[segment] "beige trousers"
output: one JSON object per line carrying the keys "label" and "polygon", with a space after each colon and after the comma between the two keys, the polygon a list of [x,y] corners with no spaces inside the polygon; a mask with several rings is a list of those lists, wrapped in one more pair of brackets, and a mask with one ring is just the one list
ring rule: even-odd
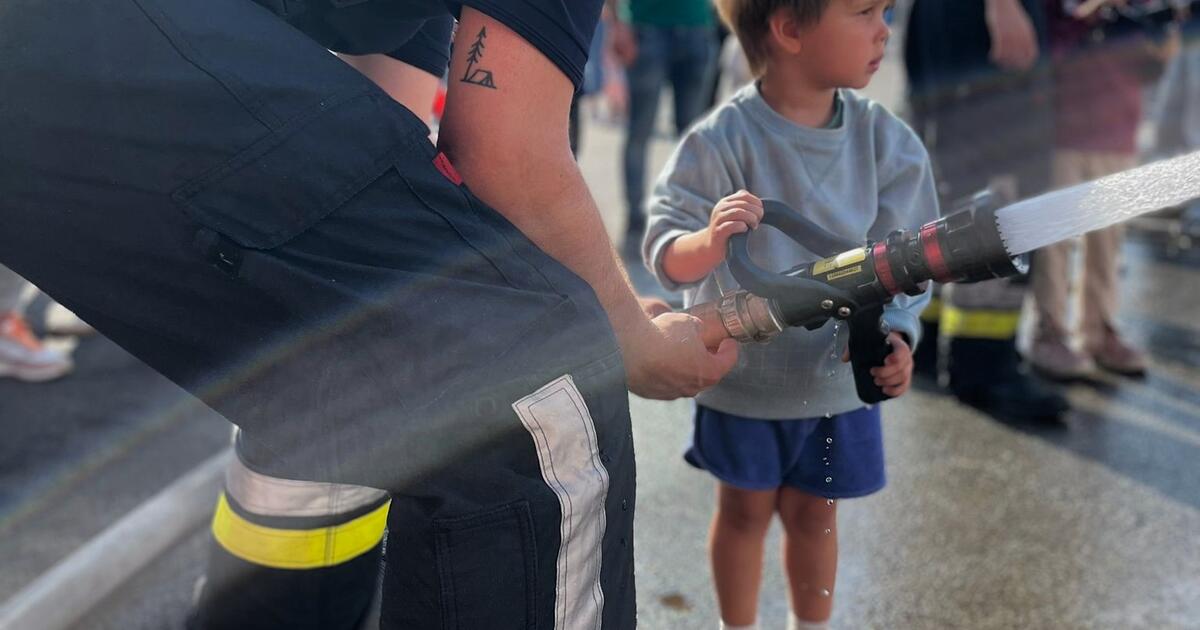
{"label": "beige trousers", "polygon": [[[1112,328],[1117,310],[1119,258],[1124,226],[1116,225],[1046,247],[1036,252],[1032,280],[1038,318],[1037,335],[1041,338],[1069,341],[1071,329],[1067,320],[1073,275],[1080,277],[1081,299],[1079,314],[1080,330],[1085,348],[1101,344],[1106,330]],[[1094,179],[1136,166],[1136,156],[1127,154],[1060,150],[1054,155],[1052,176],[1055,187],[1063,187]],[[1081,268],[1073,274],[1070,263],[1076,241],[1082,242],[1084,248]]]}

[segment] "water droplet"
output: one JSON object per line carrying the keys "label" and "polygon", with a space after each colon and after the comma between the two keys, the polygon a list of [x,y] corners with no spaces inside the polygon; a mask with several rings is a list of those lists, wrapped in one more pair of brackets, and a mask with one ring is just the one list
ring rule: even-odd
{"label": "water droplet", "polygon": [[826,483],[831,483],[833,479],[831,478],[833,477],[826,477],[825,480]]}
{"label": "water droplet", "polygon": [[826,589],[822,589],[820,592],[821,596],[825,597],[829,597],[831,596],[831,592],[830,591]]}
{"label": "water droplet", "polygon": [[832,444],[833,442],[833,438],[831,437],[827,437],[826,439],[826,443],[828,444]]}

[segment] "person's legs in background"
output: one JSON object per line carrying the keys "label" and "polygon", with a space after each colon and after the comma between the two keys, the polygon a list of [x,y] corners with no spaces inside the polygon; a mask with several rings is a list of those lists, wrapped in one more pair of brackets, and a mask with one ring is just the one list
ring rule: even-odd
{"label": "person's legs in background", "polygon": [[[1144,354],[1126,342],[1117,330],[1116,321],[1119,299],[1118,288],[1120,263],[1124,229],[1121,224],[1089,233],[1084,238],[1085,249],[1083,263],[1081,325],[1084,351],[1093,359],[1097,366],[1122,375],[1139,376],[1145,374],[1146,362]],[[1136,164],[1133,156],[1117,155],[1095,155],[1092,160],[1095,170],[1090,179],[1133,168]]]}
{"label": "person's legs in background", "polygon": [[5,267],[0,266],[0,377],[9,377],[24,381],[33,382],[53,380],[70,372],[74,363],[68,353],[45,346],[33,333],[23,315],[29,298],[29,283],[19,275]]}
{"label": "person's legs in background", "polygon": [[1071,258],[1075,248],[1075,240],[1068,240],[1045,247],[1035,253],[1032,273],[1037,313],[1037,324],[1031,349],[1031,361],[1038,371],[1050,378],[1058,380],[1082,379],[1094,370],[1094,365],[1085,355],[1073,347],[1070,337],[1069,310],[1069,298],[1072,284]]}
{"label": "person's legs in background", "polygon": [[669,49],[664,29],[652,26],[634,25],[637,44],[637,57],[626,70],[629,95],[628,117],[623,155],[623,179],[628,216],[626,244],[639,245],[645,225],[645,214],[642,206],[646,184],[646,156],[649,140],[653,135],[661,87],[667,75]]}
{"label": "person's legs in background", "polygon": [[707,99],[711,95],[716,63],[717,51],[713,26],[677,27],[671,30],[672,44],[670,49],[672,55],[669,72],[673,93],[675,131],[681,135],[689,126],[703,114],[708,105]]}
{"label": "person's legs in background", "polygon": [[[1117,373],[1135,375],[1145,372],[1145,360],[1141,352],[1128,345],[1115,330],[1115,317],[1117,306],[1117,281],[1122,230],[1118,226],[1087,234],[1081,239],[1085,247],[1083,268],[1079,274],[1071,273],[1070,260],[1074,243],[1068,242],[1058,243],[1036,251],[1032,275],[1038,318],[1031,359],[1038,370],[1053,378],[1072,379],[1085,377],[1092,372],[1097,364]],[[1055,155],[1053,173],[1056,186],[1068,186],[1130,168],[1135,163],[1132,156],[1097,154],[1060,149]],[[1072,329],[1067,320],[1072,281],[1074,275],[1082,277],[1082,302],[1079,317],[1083,339],[1083,349],[1078,349],[1071,343]]]}

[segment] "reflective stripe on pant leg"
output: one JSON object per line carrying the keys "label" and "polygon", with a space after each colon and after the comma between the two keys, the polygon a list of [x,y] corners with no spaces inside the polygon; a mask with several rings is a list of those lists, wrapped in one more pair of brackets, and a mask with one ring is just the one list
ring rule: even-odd
{"label": "reflective stripe on pant leg", "polygon": [[939,332],[946,337],[1005,340],[1014,338],[1019,324],[1020,311],[977,309],[963,309],[947,305],[942,306]]}
{"label": "reflective stripe on pant leg", "polygon": [[188,625],[193,630],[236,628],[240,630],[350,630],[360,626],[377,588],[382,543],[389,505],[385,493],[372,488],[274,478],[251,470],[235,457],[227,471],[226,492],[220,496],[212,524],[213,541],[204,586]]}
{"label": "reflective stripe on pant leg", "polygon": [[939,333],[946,337],[1010,340],[1015,338],[1019,324],[1020,314],[1026,293],[1026,287],[1009,279],[996,279],[978,283],[944,285],[942,296],[943,300],[939,323]]}
{"label": "reflective stripe on pant leg", "polygon": [[606,525],[605,504],[609,483],[609,474],[599,457],[595,424],[581,394],[570,375],[565,375],[515,403],[513,407],[535,444],[543,478],[558,498],[562,511],[560,547],[558,551],[554,628],[601,628],[604,599],[600,581],[601,569],[601,545]]}
{"label": "reflective stripe on pant leg", "polygon": [[242,559],[259,565],[284,569],[312,569],[333,566],[346,562],[372,550],[381,542],[386,525],[388,507],[387,503],[344,523],[306,529],[297,529],[259,525],[246,518],[231,507],[227,496],[223,493],[219,499],[212,525],[212,533],[217,541],[225,550]]}
{"label": "reflective stripe on pant leg", "polygon": [[928,323],[936,323],[940,320],[941,310],[943,307],[943,302],[940,296],[934,295],[931,299],[926,308],[920,313],[920,321]]}
{"label": "reflective stripe on pant leg", "polygon": [[253,563],[276,568],[305,569],[336,565],[369,551],[381,542],[385,528],[388,505],[385,492],[367,487],[276,478],[252,471],[234,457],[226,476],[226,493],[220,497],[212,525],[213,534],[218,543],[233,555]]}

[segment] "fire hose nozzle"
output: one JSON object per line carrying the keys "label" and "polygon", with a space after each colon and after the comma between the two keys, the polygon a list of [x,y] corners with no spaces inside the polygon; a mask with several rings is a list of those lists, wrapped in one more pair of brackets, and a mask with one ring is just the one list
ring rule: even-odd
{"label": "fire hose nozzle", "polygon": [[840,253],[781,272],[771,272],[755,265],[749,257],[746,233],[730,237],[728,259],[730,270],[744,290],[722,296],[715,301],[694,306],[688,311],[705,321],[705,343],[731,337],[743,341],[763,341],[789,327],[802,326],[813,330],[832,318],[847,320],[862,310],[880,307],[899,294],[920,295],[930,280],[941,282],[972,282],[1024,273],[1028,267],[1024,258],[1008,254],[994,217],[998,206],[995,195],[985,192],[968,199],[956,212],[920,227],[917,231],[895,231],[882,240],[862,246],[824,230],[781,202],[765,199],[763,224],[775,227],[811,251]]}

